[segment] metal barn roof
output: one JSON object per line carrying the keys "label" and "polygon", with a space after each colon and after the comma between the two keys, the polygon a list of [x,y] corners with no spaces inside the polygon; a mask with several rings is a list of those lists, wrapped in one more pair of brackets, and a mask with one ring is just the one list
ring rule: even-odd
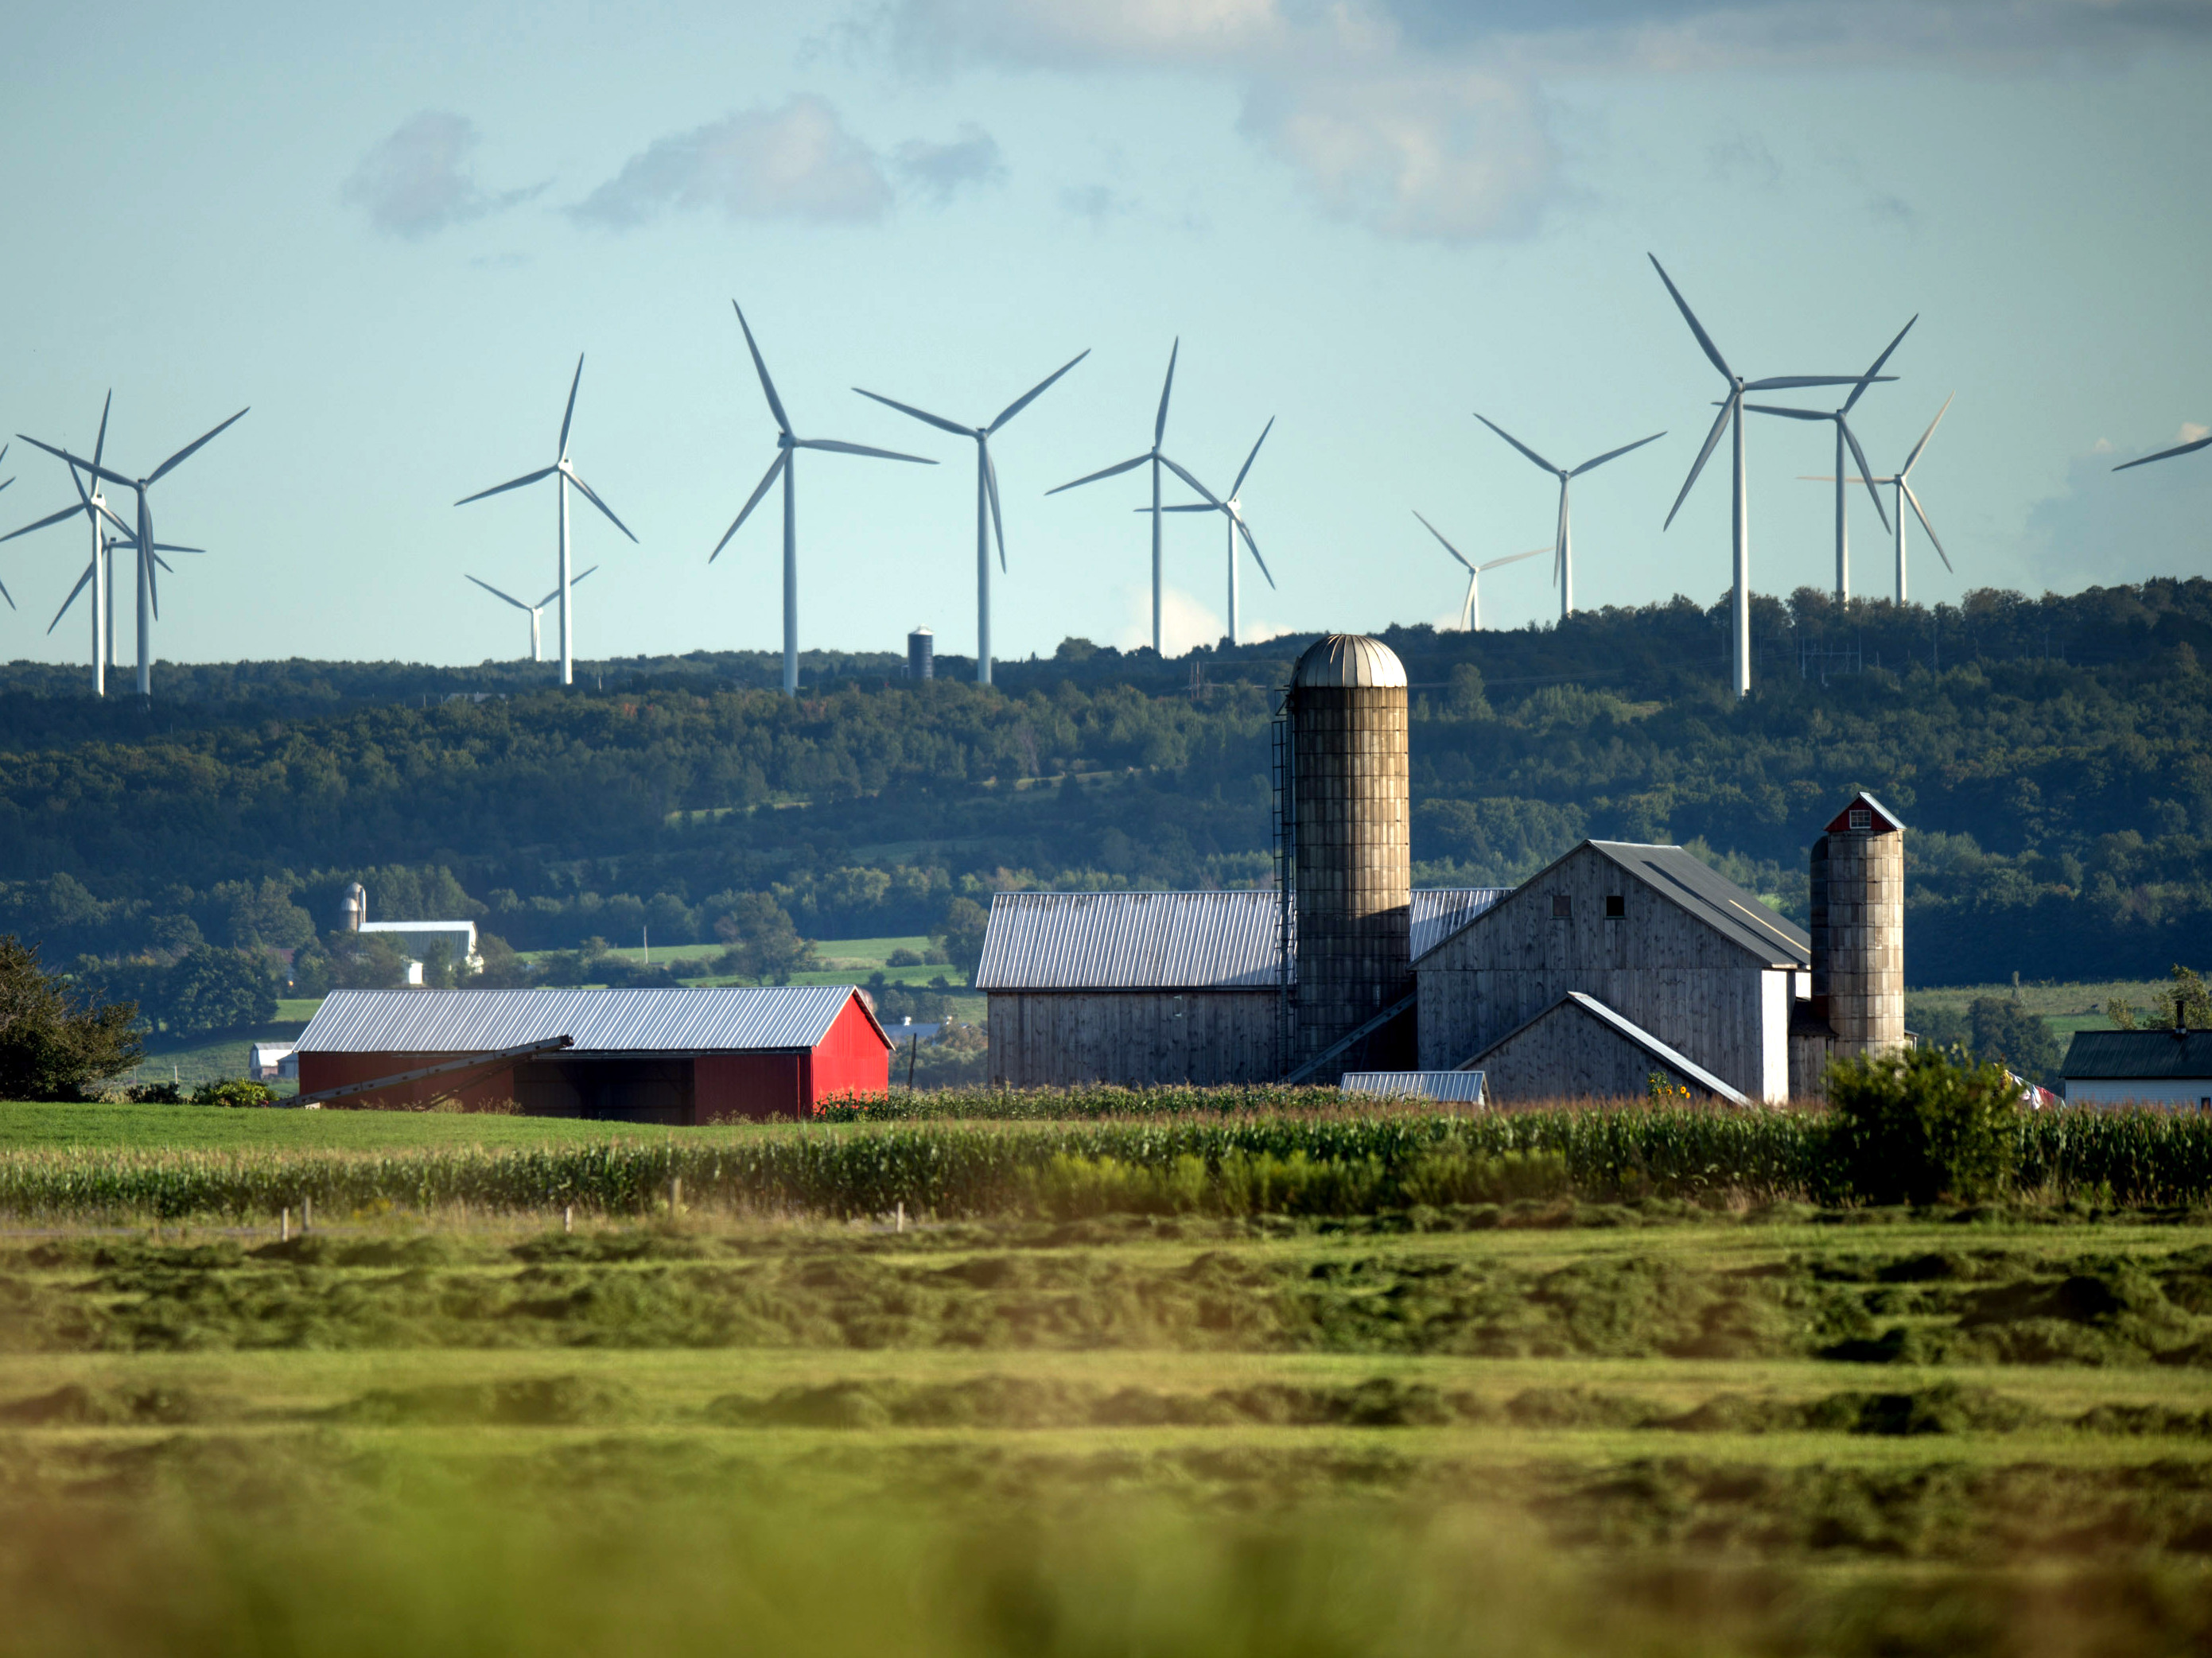
{"label": "metal barn roof", "polygon": [[1340,1084],[1340,1095],[1419,1099],[1476,1104],[1486,1104],[1486,1073],[1480,1071],[1420,1071],[1410,1072],[1344,1072]]}
{"label": "metal barn roof", "polygon": [[1469,888],[1414,889],[1411,895],[1411,958],[1417,960],[1505,896],[1511,888]]}
{"label": "metal barn roof", "polygon": [[994,896],[975,986],[984,990],[1273,988],[1277,982],[1279,957],[1279,896],[1273,890],[1185,892],[1002,892]]}
{"label": "metal barn roof", "polygon": [[325,999],[295,1044],[302,1054],[356,1053],[433,1054],[489,1052],[563,1034],[574,1039],[571,1057],[595,1053],[697,1053],[806,1048],[819,1043],[854,992],[849,986],[641,989],[422,990],[338,990]]}
{"label": "metal barn roof", "polygon": [[1810,968],[1810,936],[1748,891],[1724,878],[1680,847],[1591,841],[1588,844],[1660,894],[1775,967]]}
{"label": "metal barn roof", "polygon": [[2066,1080],[2136,1080],[2212,1078],[2212,1029],[2178,1032],[2166,1028],[2141,1030],[2078,1031],[2074,1035],[2061,1069]]}

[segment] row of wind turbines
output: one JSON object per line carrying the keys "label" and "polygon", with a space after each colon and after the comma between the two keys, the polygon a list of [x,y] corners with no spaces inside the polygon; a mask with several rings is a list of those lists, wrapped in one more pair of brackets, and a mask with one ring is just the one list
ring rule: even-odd
{"label": "row of wind turbines", "polygon": [[[1835,471],[1804,480],[1833,486],[1837,598],[1851,597],[1848,493],[1862,485],[1893,541],[1895,599],[1908,598],[1906,508],[1920,524],[1948,571],[1953,567],[1909,479],[1953,401],[1948,397],[1897,472],[1875,475],[1849,419],[1868,387],[1897,378],[1881,372],[1919,319],[1911,319],[1863,374],[1744,377],[1735,371],[1655,255],[1650,262],[1704,355],[1725,381],[1717,416],[1662,526],[1668,529],[1725,433],[1731,434],[1732,677],[1739,695],[1750,693],[1750,554],[1744,413],[1833,426]],[[158,571],[174,570],[161,555],[204,551],[155,540],[149,498],[151,487],[249,411],[243,409],[135,479],[106,465],[104,455],[111,392],[90,459],[22,434],[19,437],[67,464],[77,501],[3,537],[0,543],[80,518],[88,531],[90,561],[46,631],[51,634],[81,592],[91,587],[92,691],[102,695],[114,651],[114,553],[132,553],[137,584],[137,693],[151,695],[151,625],[158,617]],[[1241,491],[1274,423],[1267,421],[1224,496],[1217,495],[1163,447],[1181,343],[1172,348],[1147,450],[1045,492],[1054,495],[1148,466],[1150,529],[1153,648],[1164,653],[1163,518],[1168,513],[1218,513],[1224,520],[1229,642],[1238,642],[1240,540],[1272,588],[1275,583],[1242,509]],[[744,312],[732,304],[776,433],[776,455],[709,556],[715,562],[772,488],[781,482],[783,691],[795,695],[799,683],[796,459],[802,449],[921,465],[938,464],[928,457],[796,433]],[[533,605],[471,574],[465,579],[530,616],[532,661],[539,660],[541,613],[557,604],[560,683],[574,683],[571,589],[599,568],[571,574],[570,489],[574,489],[634,544],[638,538],[578,471],[568,452],[584,360],[579,355],[550,464],[461,499],[462,506],[551,480],[557,497],[556,585]],[[1016,416],[1091,355],[1086,349],[1025,392],[985,425],[969,426],[878,392],[853,387],[858,394],[976,446],[977,683],[992,683],[990,552],[995,544],[1001,574],[1007,571],[1002,510],[990,441]],[[1483,573],[1550,552],[1563,619],[1575,610],[1571,496],[1573,481],[1667,435],[1662,431],[1609,449],[1573,467],[1561,467],[1479,411],[1483,425],[1559,484],[1553,544],[1474,563],[1417,510],[1415,517],[1468,574],[1460,626],[1481,628],[1480,581]],[[1834,410],[1749,402],[1751,394],[1844,387],[1850,390]],[[2211,446],[2209,436],[2124,463],[2119,471]],[[136,514],[130,524],[109,508],[103,483],[133,492]],[[1164,502],[1164,472],[1199,495],[1197,501]],[[1886,509],[1878,489],[1893,489],[1892,509]]]}

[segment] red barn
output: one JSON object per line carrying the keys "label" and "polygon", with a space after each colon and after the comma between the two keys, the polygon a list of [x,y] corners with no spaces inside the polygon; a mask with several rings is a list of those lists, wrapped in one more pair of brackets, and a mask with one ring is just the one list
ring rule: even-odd
{"label": "red barn", "polygon": [[567,1049],[456,1071],[344,1099],[345,1105],[404,1109],[453,1095],[465,1110],[513,1101],[526,1114],[683,1126],[741,1119],[806,1117],[832,1097],[885,1092],[891,1043],[859,992],[848,986],[686,989],[339,990],[325,999],[296,1044],[301,1092],[309,1094],[568,1036]]}

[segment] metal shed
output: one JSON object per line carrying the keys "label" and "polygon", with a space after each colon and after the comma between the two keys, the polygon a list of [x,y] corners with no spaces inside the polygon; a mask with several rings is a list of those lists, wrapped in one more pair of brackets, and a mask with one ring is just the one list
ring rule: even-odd
{"label": "metal shed", "polygon": [[566,1051],[376,1090],[355,1102],[385,1108],[417,1108],[444,1095],[455,1096],[465,1110],[514,1102],[526,1114],[594,1118],[679,1126],[744,1118],[808,1115],[832,1096],[886,1091],[890,1042],[860,993],[848,986],[623,990],[338,990],[325,999],[296,1044],[301,1092],[309,1094],[564,1035],[573,1041]]}

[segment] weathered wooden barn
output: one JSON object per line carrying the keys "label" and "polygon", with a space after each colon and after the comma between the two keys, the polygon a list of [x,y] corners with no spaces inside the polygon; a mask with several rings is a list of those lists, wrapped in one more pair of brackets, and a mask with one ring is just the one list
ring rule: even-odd
{"label": "weathered wooden barn", "polygon": [[[1567,999],[1573,992],[1591,999],[1635,1029],[1637,1040],[1666,1048],[1750,1101],[1779,1101],[1790,1096],[1789,1034],[1797,998],[1810,995],[1811,941],[1802,930],[1679,847],[1586,841],[1415,958],[1420,1064],[1425,1070],[1464,1065],[1486,1071],[1491,1098],[1502,1102],[1586,1093],[1583,1080],[1619,1069],[1620,1033]],[[1614,1057],[1576,1059],[1571,1050],[1585,1040]]]}
{"label": "weathered wooden barn", "polygon": [[890,1042],[860,993],[848,987],[772,987],[689,989],[338,990],[325,999],[296,1044],[302,1096],[568,1036],[567,1049],[453,1071],[346,1098],[349,1106],[411,1109],[450,1096],[467,1110],[514,1102],[524,1114],[681,1126],[746,1118],[807,1116],[829,1098],[886,1091]]}
{"label": "weathered wooden barn", "polygon": [[[1131,1086],[1272,1082],[1283,1075],[1281,917],[1274,890],[1185,892],[1014,892],[994,895],[976,986],[988,993],[988,1033],[994,1083],[1013,1087],[1060,1086],[1100,1082]],[[1504,888],[1416,889],[1410,896],[1407,931],[1416,949],[1503,897]]]}
{"label": "weathered wooden barn", "polygon": [[1747,1102],[1742,1093],[1589,994],[1571,991],[1532,1019],[1468,1060],[1463,1073],[1487,1077],[1493,1070],[1507,1080],[1508,1098],[1633,1097],[1648,1095],[1653,1077],[1698,1097],[1741,1106]]}

